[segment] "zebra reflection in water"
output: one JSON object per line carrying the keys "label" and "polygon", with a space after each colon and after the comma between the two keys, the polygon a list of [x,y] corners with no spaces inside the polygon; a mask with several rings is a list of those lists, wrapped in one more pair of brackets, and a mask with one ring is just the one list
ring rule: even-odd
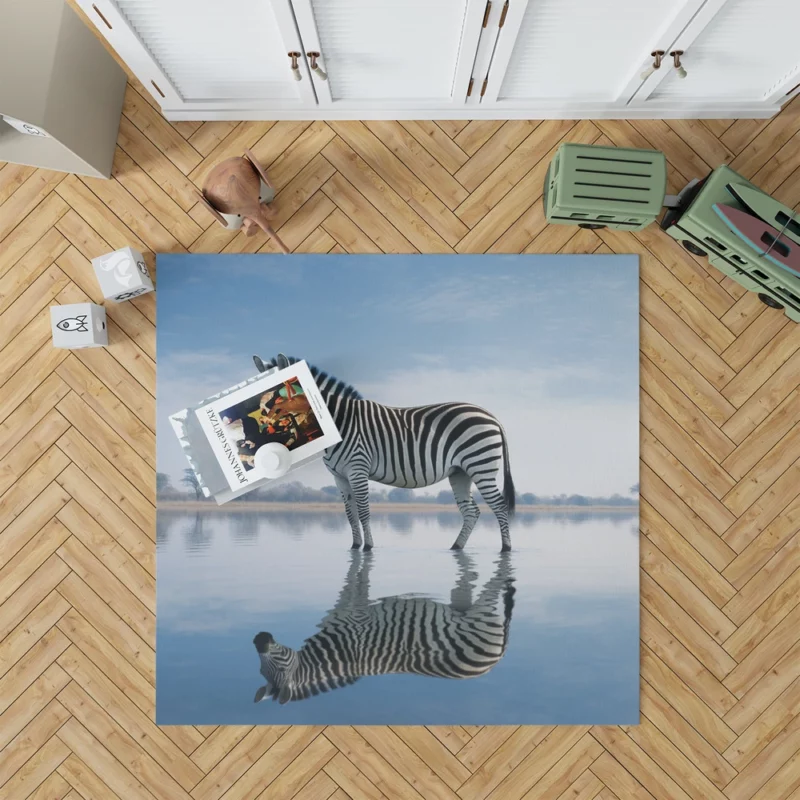
{"label": "zebra reflection in water", "polygon": [[271,633],[259,632],[253,641],[261,661],[260,671],[267,681],[255,694],[255,703],[271,697],[282,704],[352,684],[363,676],[402,673],[454,679],[474,678],[486,674],[500,661],[506,651],[515,593],[511,563],[507,554],[501,555],[494,573],[473,601],[473,592],[477,575],[472,560],[463,552],[455,554],[459,574],[449,604],[414,595],[396,596],[370,601],[369,575],[375,555],[353,551],[351,565],[336,605],[319,624],[320,631],[306,640],[300,649],[294,650],[275,641]]}

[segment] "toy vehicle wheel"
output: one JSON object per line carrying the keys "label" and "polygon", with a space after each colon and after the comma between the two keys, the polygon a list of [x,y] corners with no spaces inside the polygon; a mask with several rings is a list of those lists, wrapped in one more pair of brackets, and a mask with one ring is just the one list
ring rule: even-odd
{"label": "toy vehicle wheel", "polygon": [[784,309],[784,306],[779,302],[770,296],[763,293],[759,293],[758,298],[766,305],[771,308],[778,309]]}
{"label": "toy vehicle wheel", "polygon": [[692,242],[688,240],[683,240],[682,243],[683,247],[689,252],[699,257],[703,257],[707,256],[707,252],[703,250],[696,245]]}
{"label": "toy vehicle wheel", "polygon": [[578,223],[578,227],[592,230],[599,229],[603,229],[607,227],[606,225],[594,223]]}

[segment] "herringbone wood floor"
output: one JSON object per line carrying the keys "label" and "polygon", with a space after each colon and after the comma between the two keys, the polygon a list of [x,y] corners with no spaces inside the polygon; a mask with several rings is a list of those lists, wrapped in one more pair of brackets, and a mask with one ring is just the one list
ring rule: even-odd
{"label": "herringbone wood floor", "polygon": [[[800,202],[800,104],[771,121],[346,122],[167,123],[135,81],[128,88],[112,180],[102,182],[6,164],[0,171],[0,794],[3,798],[136,799],[350,798],[535,799],[783,800],[800,798],[800,534],[800,328],[685,251],[653,226],[639,234],[546,226],[540,196],[544,172],[557,143],[566,140],[661,148],[670,160],[670,190],[725,161],[788,204]],[[229,235],[197,204],[194,190],[214,162],[252,147],[278,186],[276,229],[297,252],[621,252],[641,255],[642,723],[637,727],[417,728],[158,727],[154,726],[154,485],[155,295],[108,307],[110,347],[71,353],[50,347],[48,305],[100,298],[88,258],[128,244],[156,252],[274,251],[268,240]]]}

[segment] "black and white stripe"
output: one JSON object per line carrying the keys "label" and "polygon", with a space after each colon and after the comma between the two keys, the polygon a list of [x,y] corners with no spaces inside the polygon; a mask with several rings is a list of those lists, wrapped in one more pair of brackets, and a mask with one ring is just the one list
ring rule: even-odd
{"label": "black and white stripe", "polygon": [[418,596],[397,596],[369,602],[369,570],[373,556],[357,553],[354,558],[338,603],[320,624],[320,631],[295,650],[278,643],[269,633],[261,632],[253,640],[261,661],[260,671],[268,682],[256,692],[255,702],[270,698],[283,702],[303,699],[351,684],[363,676],[403,673],[453,679],[467,679],[484,675],[498,663],[506,651],[513,606],[514,589],[508,556],[501,556],[495,573],[473,603],[470,580],[475,574],[466,556],[461,553],[460,577],[449,604]]}
{"label": "black and white stripe", "polygon": [[[325,451],[324,461],[342,494],[353,537],[353,548],[372,549],[373,540],[370,528],[369,480],[395,487],[412,488],[426,487],[448,478],[463,520],[461,530],[452,547],[463,549],[479,517],[479,508],[472,496],[472,484],[476,485],[482,497],[495,514],[500,527],[503,551],[510,550],[509,518],[513,516],[515,500],[505,433],[499,421],[490,413],[475,405],[455,402],[409,408],[394,408],[365,399],[351,386],[310,365],[313,376],[342,436],[341,442]],[[260,371],[287,366],[300,360],[281,355],[266,363],[255,355],[254,360]]]}

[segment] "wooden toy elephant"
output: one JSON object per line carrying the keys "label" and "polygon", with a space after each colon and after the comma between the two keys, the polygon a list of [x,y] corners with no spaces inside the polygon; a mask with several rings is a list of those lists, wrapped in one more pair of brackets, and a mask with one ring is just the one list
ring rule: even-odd
{"label": "wooden toy elephant", "polygon": [[212,169],[207,178],[200,195],[201,201],[220,224],[231,230],[243,228],[247,236],[253,236],[259,227],[272,238],[283,253],[288,254],[289,249],[276,233],[269,221],[276,213],[269,206],[275,193],[266,173],[250,150],[246,150],[243,156],[225,159]]}

